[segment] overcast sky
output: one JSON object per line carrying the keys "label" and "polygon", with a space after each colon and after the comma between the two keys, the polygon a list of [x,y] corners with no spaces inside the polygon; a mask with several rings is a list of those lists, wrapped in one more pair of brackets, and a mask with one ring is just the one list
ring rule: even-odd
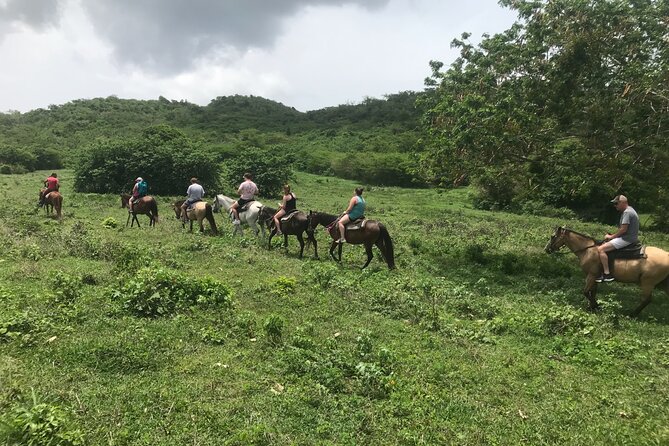
{"label": "overcast sky", "polygon": [[121,98],[156,99],[160,96],[205,105],[217,97],[237,94],[262,96],[305,111],[347,103],[358,103],[366,97],[376,97],[407,90],[423,90],[423,79],[430,74],[428,62],[436,59],[448,64],[458,55],[450,47],[451,40],[465,32],[472,32],[472,40],[478,41],[483,33],[493,34],[507,29],[515,19],[513,12],[498,6],[496,0],[101,0],[0,0],[0,113],[12,110],[25,111],[82,98],[117,96]]}

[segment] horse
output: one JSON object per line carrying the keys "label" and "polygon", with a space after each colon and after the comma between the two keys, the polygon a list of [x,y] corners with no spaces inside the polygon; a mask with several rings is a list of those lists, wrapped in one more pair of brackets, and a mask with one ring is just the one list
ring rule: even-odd
{"label": "horse", "polygon": [[[614,267],[612,271],[616,281],[627,283],[638,283],[641,288],[641,303],[630,315],[636,317],[651,301],[653,289],[657,287],[664,287],[665,292],[669,295],[669,253],[659,248],[648,246],[645,251],[647,258],[637,259],[614,259]],[[597,249],[598,243],[591,237],[563,227],[558,227],[545,247],[545,251],[550,254],[565,246],[579,258],[581,268],[586,275],[585,286],[583,292],[589,302],[591,311],[597,309],[598,305],[596,298],[597,286],[595,279],[600,275],[602,268]]]}
{"label": "horse", "polygon": [[[260,209],[264,206],[258,201],[253,201],[248,204],[248,209],[239,212],[239,216],[240,222],[248,225],[251,230],[253,230],[257,238],[259,231],[262,231],[262,236],[265,237],[265,227],[261,224],[259,229],[257,225],[260,212]],[[232,222],[232,217],[230,209],[235,200],[222,194],[220,194],[215,196],[213,207],[214,212],[219,212],[222,206],[230,216]],[[235,227],[233,235],[239,232],[243,237],[243,230],[240,223],[239,225],[234,225]]]}
{"label": "horse", "polygon": [[[372,245],[376,245],[381,252],[383,258],[386,262],[389,269],[395,269],[393,242],[385,226],[380,222],[373,220],[367,220],[364,226],[358,230],[350,231],[345,231],[345,238],[347,243],[354,244],[364,244],[367,256],[367,260],[362,269],[366,268],[373,258],[372,249]],[[335,215],[319,212],[309,211],[308,220],[308,232],[313,233],[319,224],[325,226],[333,240],[329,252],[333,259],[340,262],[342,253],[342,245],[336,242],[340,239],[338,225],[335,224],[339,217]],[[334,254],[334,250],[339,244],[338,255],[338,259]]]}
{"label": "horse", "polygon": [[[299,258],[302,258],[305,245],[302,233],[307,232],[307,238],[308,242],[313,244],[314,248],[314,258],[318,259],[317,246],[317,242],[312,232],[308,232],[308,218],[307,214],[301,211],[295,211],[287,221],[283,221],[284,216],[280,221],[281,228],[284,238],[284,247],[287,248],[288,242],[288,235],[295,235],[300,243],[300,251]],[[272,225],[273,217],[278,210],[263,206],[260,211],[258,221],[262,224],[266,225],[270,231],[268,242],[268,250],[272,247],[271,243],[272,239],[278,232],[276,227]]]}
{"label": "horse", "polygon": [[120,194],[121,200],[121,208],[128,208],[128,218],[126,223],[126,227],[130,224],[131,228],[136,221],[140,228],[140,224],[137,218],[137,214],[146,214],[150,219],[150,226],[154,226],[158,221],[158,209],[156,200],[150,196],[141,197],[133,206],[132,213],[129,208],[129,200],[131,199],[131,195],[127,194]]}
{"label": "horse", "polygon": [[62,217],[62,195],[57,191],[53,191],[44,196],[44,201],[45,213],[48,215],[52,214],[55,209],[56,212],[56,218],[61,221]]}
{"label": "horse", "polygon": [[[193,204],[191,208],[186,211],[188,219],[190,220],[190,233],[193,229],[193,221],[197,220],[200,227],[200,232],[204,232],[203,220],[206,218],[210,225],[213,234],[218,234],[218,231],[212,211],[212,206],[204,201],[200,201]],[[180,200],[173,203],[173,207],[177,219],[181,219],[182,213],[182,209],[181,207],[185,200]],[[185,222],[181,225],[185,228]]]}

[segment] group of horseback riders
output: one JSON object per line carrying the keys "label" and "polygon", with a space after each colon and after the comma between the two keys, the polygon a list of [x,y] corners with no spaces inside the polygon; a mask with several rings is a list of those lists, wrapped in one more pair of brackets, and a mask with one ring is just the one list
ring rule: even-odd
{"label": "group of horseback riders", "polygon": [[[605,234],[603,243],[598,246],[598,251],[602,266],[603,274],[597,278],[595,282],[610,282],[615,280],[609,269],[608,252],[619,250],[638,243],[639,225],[639,217],[633,207],[629,205],[627,197],[623,195],[617,195],[611,202],[621,214],[617,232],[613,234]],[[358,187],[350,200],[347,208],[340,217],[337,223],[339,230],[340,237],[336,242],[345,243],[345,225],[364,216],[367,201],[362,197],[364,188]],[[239,186],[237,190],[240,197],[232,206],[233,224],[240,224],[239,216],[240,208],[254,200],[259,191],[249,172],[243,175],[244,180]],[[283,194],[279,208],[272,218],[277,235],[282,235],[280,219],[296,211],[297,198],[291,190],[290,185],[284,185]],[[182,218],[187,219],[186,214],[187,209],[196,202],[202,201],[206,191],[199,183],[197,178],[191,178],[189,187],[186,192],[187,199],[182,204]],[[148,183],[141,177],[137,177],[134,182],[130,200],[128,204],[131,213],[135,203],[148,194]],[[40,191],[39,207],[42,207],[48,194],[59,190],[59,179],[55,172],[44,180],[44,186]]]}

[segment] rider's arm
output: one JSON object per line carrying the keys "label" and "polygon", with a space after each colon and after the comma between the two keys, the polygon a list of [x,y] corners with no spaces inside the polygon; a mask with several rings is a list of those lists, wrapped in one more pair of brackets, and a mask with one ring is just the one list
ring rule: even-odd
{"label": "rider's arm", "polygon": [[629,225],[630,224],[621,224],[620,227],[616,233],[612,234],[608,234],[605,236],[605,240],[607,241],[612,239],[621,237],[627,232]]}
{"label": "rider's arm", "polygon": [[348,207],[344,213],[347,214],[352,210],[356,203],[356,200],[354,196],[350,201]]}

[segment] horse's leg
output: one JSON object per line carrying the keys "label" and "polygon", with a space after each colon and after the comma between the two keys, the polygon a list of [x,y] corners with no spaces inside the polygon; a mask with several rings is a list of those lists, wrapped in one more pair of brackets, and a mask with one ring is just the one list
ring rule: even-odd
{"label": "horse's leg", "polygon": [[367,256],[367,260],[365,264],[363,265],[362,269],[366,268],[369,264],[371,261],[373,257],[372,248],[372,244],[368,242],[367,241],[364,245]]}
{"label": "horse's leg", "polygon": [[589,274],[586,277],[586,282],[583,293],[589,302],[589,309],[592,311],[596,310],[599,306],[596,299],[597,285],[595,281],[596,278],[595,275]]}
{"label": "horse's leg", "polygon": [[[312,241],[314,248],[314,257],[315,259],[319,259],[317,249],[317,242],[315,237],[312,237],[314,236],[310,234],[309,236],[312,240]],[[669,295],[669,292],[668,293]]]}
{"label": "horse's leg", "polygon": [[[302,233],[300,233],[296,235],[296,236],[300,244],[300,252],[299,256],[300,260],[303,256],[303,253],[305,245],[303,238]],[[286,246],[287,244],[287,237],[284,233],[284,235],[286,239]]]}
{"label": "horse's leg", "polygon": [[272,239],[276,233],[276,229],[275,228],[270,231],[270,232],[268,240],[268,249],[271,249],[271,243]]}
{"label": "horse's leg", "polygon": [[[338,260],[334,253],[334,249],[336,248],[338,244],[335,239],[335,241],[332,242],[329,252],[332,258],[336,261],[340,261],[340,257]],[[340,253],[341,255],[341,252]]]}
{"label": "horse's leg", "polygon": [[126,228],[131,222],[131,214],[132,213],[128,212],[128,216],[126,224]]}
{"label": "horse's leg", "polygon": [[193,220],[189,220],[190,224],[189,228],[189,232],[191,232],[192,234],[193,228]]}
{"label": "horse's leg", "polygon": [[284,242],[283,247],[286,248],[288,247],[288,235],[285,233],[283,233]]}
{"label": "horse's leg", "polygon": [[630,316],[635,317],[651,302],[652,298],[652,294],[655,284],[649,283],[642,283],[641,286],[642,294],[642,298],[641,302],[638,307],[631,312]]}
{"label": "horse's leg", "polygon": [[141,229],[141,226],[137,217],[137,214],[135,213],[133,213],[133,219],[137,224],[139,229],[140,227]]}

